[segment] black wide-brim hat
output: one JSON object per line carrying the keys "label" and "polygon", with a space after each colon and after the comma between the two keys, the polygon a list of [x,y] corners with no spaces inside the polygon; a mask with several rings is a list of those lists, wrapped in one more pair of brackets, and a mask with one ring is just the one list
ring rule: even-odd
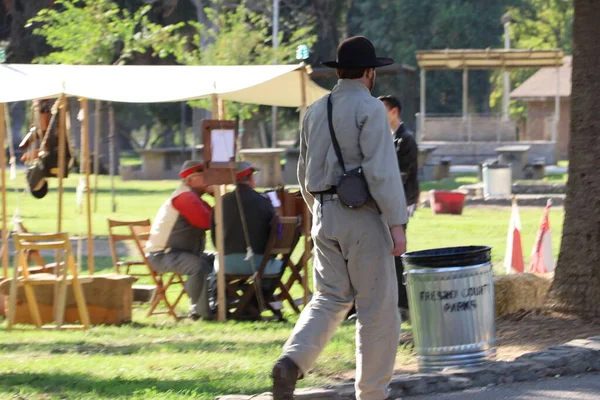
{"label": "black wide-brim hat", "polygon": [[322,62],[323,65],[332,68],[375,68],[393,64],[393,59],[387,58],[377,57],[374,46],[366,37],[360,36],[356,36],[345,39],[341,42],[337,49],[337,57],[335,61]]}

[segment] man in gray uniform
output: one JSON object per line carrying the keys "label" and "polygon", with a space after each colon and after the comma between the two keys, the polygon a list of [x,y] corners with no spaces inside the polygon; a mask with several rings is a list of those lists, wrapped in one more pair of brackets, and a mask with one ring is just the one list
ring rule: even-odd
{"label": "man in gray uniform", "polygon": [[335,153],[329,130],[327,112],[327,96],[317,101],[308,109],[302,125],[298,176],[302,194],[313,215],[312,237],[315,249],[314,268],[315,294],[300,316],[293,333],[284,346],[283,354],[272,370],[274,400],[292,400],[296,381],[308,372],[354,303],[357,309],[356,374],[356,399],[361,400],[386,400],[396,355],[400,328],[400,318],[397,307],[397,290],[395,277],[394,258],[405,252],[406,242],[402,225],[407,222],[407,210],[401,177],[383,103],[371,95],[375,79],[375,68],[393,63],[391,59],[377,58],[372,43],[363,37],[352,37],[341,42],[338,48],[336,61],[323,64],[336,69],[340,79],[330,95],[333,106],[332,121],[347,170],[362,167],[372,199],[360,208],[349,208],[340,201],[336,192],[336,185],[343,172]]}

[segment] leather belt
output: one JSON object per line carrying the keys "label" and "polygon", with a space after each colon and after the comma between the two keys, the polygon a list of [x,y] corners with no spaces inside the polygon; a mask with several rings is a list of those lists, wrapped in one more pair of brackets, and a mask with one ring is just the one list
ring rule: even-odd
{"label": "leather belt", "polygon": [[333,195],[337,193],[337,189],[336,186],[332,186],[328,189],[323,191],[313,192],[310,193],[314,196],[321,195],[329,194],[327,195]]}
{"label": "leather belt", "polygon": [[328,189],[323,191],[313,192],[310,193],[316,198],[318,198],[321,203],[324,201],[339,199],[338,198],[336,186],[333,186]]}

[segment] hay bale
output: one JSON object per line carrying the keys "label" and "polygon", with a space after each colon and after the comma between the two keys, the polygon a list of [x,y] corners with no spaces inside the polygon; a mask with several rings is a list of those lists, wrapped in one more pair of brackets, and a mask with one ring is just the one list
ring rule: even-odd
{"label": "hay bale", "polygon": [[496,317],[517,312],[523,310],[530,310],[536,308],[540,308],[543,304],[546,295],[550,287],[553,277],[553,273],[539,275],[527,273],[521,274],[513,274],[494,277],[495,299],[495,305]]}
{"label": "hay bale", "polygon": [[[133,294],[132,285],[138,278],[126,275],[120,275],[112,273],[87,277],[91,280],[82,285],[83,290],[92,325],[103,324],[119,324],[130,322],[132,318],[132,306]],[[35,286],[35,293],[43,323],[53,322],[54,285]],[[15,322],[28,324],[32,321],[23,287],[19,287],[17,293],[17,306]],[[72,288],[69,284],[67,291],[65,318],[65,323],[76,323],[79,317]],[[5,296],[4,308],[8,315],[8,296],[10,289],[11,278],[0,282],[0,294]]]}

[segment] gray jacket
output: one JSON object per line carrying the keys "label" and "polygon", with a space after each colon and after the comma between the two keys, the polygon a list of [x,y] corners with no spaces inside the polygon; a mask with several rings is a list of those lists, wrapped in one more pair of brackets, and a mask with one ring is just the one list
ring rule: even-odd
{"label": "gray jacket", "polygon": [[[393,141],[390,132],[384,104],[372,96],[367,87],[358,81],[341,79],[332,91],[333,115],[333,124],[345,163],[347,172],[361,165],[371,194],[389,226],[403,225],[408,221],[405,196]],[[300,153],[298,165],[298,177],[302,194],[310,209],[315,201],[312,192],[324,191],[335,185],[343,172],[335,154],[329,131],[327,115],[327,95],[310,106],[304,118],[300,138]]]}

